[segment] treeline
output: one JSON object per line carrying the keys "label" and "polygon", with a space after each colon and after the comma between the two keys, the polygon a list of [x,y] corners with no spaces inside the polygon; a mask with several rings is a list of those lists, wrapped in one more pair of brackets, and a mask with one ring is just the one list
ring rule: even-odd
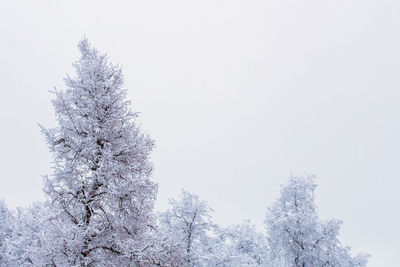
{"label": "treeline", "polygon": [[248,221],[228,227],[221,227],[212,222],[211,208],[197,196],[183,190],[181,199],[170,199],[170,208],[164,212],[156,213],[153,208],[158,186],[150,179],[153,167],[148,159],[155,143],[134,123],[137,113],[132,110],[124,89],[121,68],[110,63],[106,54],[101,54],[84,39],[78,45],[82,57],[73,64],[76,71],[74,77],[67,76],[64,90],[54,90],[55,97],[53,101],[58,123],[57,128],[41,128],[54,159],[53,174],[45,178],[44,191],[47,197],[47,202],[34,204],[29,208],[19,208],[14,211],[9,210],[4,202],[0,202],[0,266],[210,266],[365,266],[369,257],[365,254],[352,255],[349,248],[342,245],[337,238],[341,222],[337,220],[322,221],[318,217],[314,201],[315,182],[313,176],[293,176],[281,190],[281,196],[268,208],[265,223],[265,231],[259,231]]}

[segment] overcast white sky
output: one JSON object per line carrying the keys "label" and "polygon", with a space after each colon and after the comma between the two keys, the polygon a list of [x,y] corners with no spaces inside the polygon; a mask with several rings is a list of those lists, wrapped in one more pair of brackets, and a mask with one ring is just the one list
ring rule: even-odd
{"label": "overcast white sky", "polygon": [[63,88],[63,78],[72,71],[71,62],[78,58],[77,43],[86,34],[94,46],[108,53],[112,61],[122,64],[134,110],[142,112],[139,120],[143,128],[156,140],[157,146],[153,154],[155,165],[154,179],[159,183],[157,209],[166,209],[168,197],[177,196],[181,187],[198,194],[215,209],[214,218],[220,224],[237,223],[247,217],[261,228],[267,206],[279,195],[280,184],[285,183],[290,174],[314,173],[318,176],[317,201],[321,217],[343,219],[341,240],[355,251],[364,251],[372,254],[369,267],[398,266],[400,258],[400,191],[399,187],[400,145],[400,0],[336,0],[192,1],[3,1],[0,11],[1,98],[0,113],[1,126],[0,139],[0,198],[4,197],[9,206],[25,205],[42,199],[42,175],[50,173],[51,156],[39,131],[38,123],[48,126],[55,126],[50,90],[55,86]]}

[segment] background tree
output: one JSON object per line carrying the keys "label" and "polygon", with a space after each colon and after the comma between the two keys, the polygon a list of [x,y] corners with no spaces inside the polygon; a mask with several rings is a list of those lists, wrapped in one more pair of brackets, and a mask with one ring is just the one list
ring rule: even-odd
{"label": "background tree", "polygon": [[59,229],[51,224],[57,213],[51,213],[47,204],[48,203],[33,203],[32,207],[22,208],[17,208],[13,222],[13,230],[11,236],[7,241],[8,253],[8,266],[18,266],[45,265],[53,261],[54,256],[60,251],[57,247],[60,243],[56,241],[63,237],[58,235]]}
{"label": "background tree", "polygon": [[268,252],[266,239],[264,234],[257,231],[255,226],[251,224],[246,220],[241,224],[232,225],[226,228],[214,227],[214,236],[210,236],[208,240],[210,244],[208,247],[209,249],[206,254],[209,264],[204,266],[219,266],[230,267],[241,266],[245,267],[268,266],[267,253]]}
{"label": "background tree", "polygon": [[152,255],[148,258],[152,258],[151,266],[174,267],[186,267],[186,256],[184,248],[181,242],[177,241],[175,237],[170,233],[165,231],[158,226],[152,232],[151,241],[152,239],[152,244],[148,251]]}
{"label": "background tree", "polygon": [[172,207],[165,212],[160,214],[159,218],[160,222],[160,231],[168,235],[173,241],[177,245],[181,248],[185,261],[185,266],[204,266],[205,255],[209,238],[206,234],[212,229],[213,225],[211,221],[211,210],[205,201],[199,199],[197,195],[190,194],[189,192],[182,190],[182,195],[180,200],[170,199],[169,202]]}
{"label": "background tree", "polygon": [[365,266],[367,262],[368,256],[363,254],[352,257],[348,248],[342,246],[338,239],[338,235],[341,222],[337,220],[330,220],[326,222],[319,221],[314,200],[314,193],[316,186],[314,182],[314,176],[294,176],[289,179],[288,184],[282,187],[280,197],[268,210],[266,222],[270,251],[275,261],[273,266],[299,266],[303,267],[310,266],[346,266],[350,267],[359,266]]}
{"label": "background tree", "polygon": [[256,230],[256,227],[249,222],[250,221],[245,220],[242,224],[233,225],[224,230],[227,239],[226,243],[227,243],[229,251],[231,263],[229,266],[265,266],[267,263],[267,248],[266,239],[264,235]]}
{"label": "background tree", "polygon": [[53,175],[46,178],[45,191],[53,208],[57,213],[57,221],[53,221],[59,228],[62,233],[61,245],[57,260],[63,265],[124,265],[130,263],[141,263],[146,261],[146,251],[148,244],[146,233],[152,223],[151,215],[157,187],[149,178],[153,169],[148,157],[153,147],[153,142],[148,136],[143,134],[134,121],[137,114],[130,110],[130,103],[125,100],[126,90],[122,88],[123,80],[121,68],[110,63],[106,55],[100,53],[89,45],[88,39],[83,39],[78,46],[81,56],[74,66],[77,76],[65,78],[66,89],[54,92],[56,97],[53,101],[59,127],[42,131],[54,156]]}
{"label": "background tree", "polygon": [[14,217],[12,213],[8,208],[4,200],[0,200],[0,266],[4,266],[8,265],[9,261],[9,253],[8,242],[12,235],[14,221]]}

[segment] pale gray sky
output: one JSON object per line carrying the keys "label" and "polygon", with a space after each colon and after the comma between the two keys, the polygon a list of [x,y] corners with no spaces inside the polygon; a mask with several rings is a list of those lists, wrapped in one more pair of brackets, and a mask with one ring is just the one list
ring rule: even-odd
{"label": "pale gray sky", "polygon": [[279,185],[286,182],[290,174],[315,173],[318,177],[317,200],[321,217],[343,219],[341,240],[355,251],[364,251],[372,254],[369,267],[397,266],[400,259],[400,191],[399,187],[400,119],[400,0],[335,0],[193,1],[3,1],[0,12],[1,98],[0,112],[1,126],[0,140],[1,154],[0,197],[4,197],[9,206],[25,205],[43,199],[41,175],[49,173],[51,158],[36,123],[55,126],[50,90],[55,86],[63,88],[62,78],[72,71],[71,62],[78,58],[77,43],[85,33],[97,48],[108,53],[112,61],[122,65],[134,109],[141,112],[140,119],[143,128],[156,140],[157,146],[153,154],[156,169],[153,176],[159,184],[157,209],[165,209],[168,197],[178,195],[181,187],[198,194],[215,209],[214,218],[220,224],[238,223],[243,218],[248,218],[261,227],[267,206],[279,195]]}

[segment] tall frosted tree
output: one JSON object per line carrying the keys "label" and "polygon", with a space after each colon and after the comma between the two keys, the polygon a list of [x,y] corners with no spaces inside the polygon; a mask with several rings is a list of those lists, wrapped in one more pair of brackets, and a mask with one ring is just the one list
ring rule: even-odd
{"label": "tall frosted tree", "polygon": [[266,221],[267,231],[269,242],[270,252],[274,261],[273,266],[284,266],[305,267],[322,266],[326,267],[331,266],[340,266],[344,267],[365,266],[369,256],[365,254],[360,254],[354,257],[350,253],[350,249],[342,245],[338,239],[338,236],[341,222],[337,220],[321,221],[318,216],[316,207],[314,193],[316,186],[313,176],[304,177],[300,176],[292,176],[286,185],[282,187],[280,197],[268,210]]}
{"label": "tall frosted tree", "polygon": [[85,38],[77,45],[82,56],[73,65],[77,74],[72,77],[68,76],[65,80],[66,90],[55,90],[55,98],[53,102],[58,123],[57,128],[42,129],[54,158],[52,175],[46,178],[45,191],[52,205],[52,209],[57,212],[57,220],[53,222],[59,232],[60,248],[54,264],[65,265],[99,266],[124,265],[130,264],[142,266],[146,259],[146,250],[149,245],[146,239],[146,233],[153,222],[151,213],[157,189],[156,185],[149,179],[153,169],[148,157],[154,145],[152,139],[145,135],[135,123],[136,113],[131,110],[129,101],[125,100],[127,91],[123,88],[124,80],[120,67],[110,63],[106,54],[99,53]]}

